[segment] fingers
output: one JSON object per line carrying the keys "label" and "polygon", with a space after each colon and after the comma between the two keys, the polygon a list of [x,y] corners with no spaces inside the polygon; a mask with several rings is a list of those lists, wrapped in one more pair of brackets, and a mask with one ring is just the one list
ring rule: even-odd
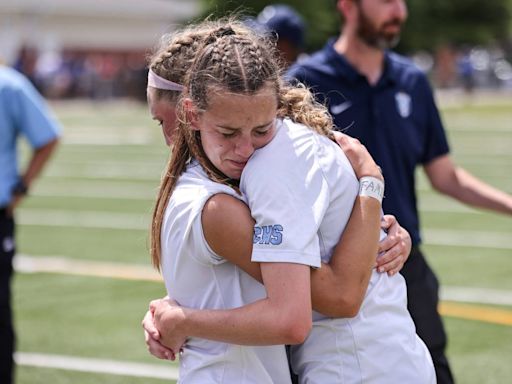
{"label": "fingers", "polygon": [[185,337],[171,337],[167,340],[163,340],[159,342],[159,345],[167,349],[167,351],[178,351],[180,354],[186,346],[187,338]]}
{"label": "fingers", "polygon": [[154,356],[160,359],[170,360],[174,361],[176,357],[172,349],[167,348],[160,343],[160,334],[156,328],[154,324],[153,312],[150,310],[148,310],[142,321],[142,325],[144,330],[145,341],[147,346],[148,351]]}
{"label": "fingers", "polygon": [[165,347],[158,341],[152,338],[150,334],[145,331],[145,340],[149,353],[157,358],[162,359],[174,361],[176,358],[175,353],[170,349]]}
{"label": "fingers", "polygon": [[395,216],[389,214],[385,214],[381,219],[381,228],[387,230],[385,229],[389,229],[392,226],[397,225],[398,223]]}
{"label": "fingers", "polygon": [[404,260],[405,258],[401,255],[399,255],[388,262],[383,264],[378,267],[378,271],[382,273],[386,273],[390,276],[392,276],[397,273],[401,270],[404,264]]}
{"label": "fingers", "polygon": [[378,247],[378,252],[380,253],[387,252],[394,247],[396,247],[400,241],[400,238],[395,235],[391,234],[388,233],[388,234],[384,239],[379,242]]}
{"label": "fingers", "polygon": [[332,130],[333,136],[335,140],[340,146],[342,145],[341,143],[343,139],[344,135],[345,137],[346,135],[339,131],[334,130],[333,132]]}
{"label": "fingers", "polygon": [[350,137],[346,135],[340,137],[337,141],[340,146],[350,160],[356,162],[361,160],[365,157],[369,157],[369,154],[365,146],[359,142],[359,140]]}
{"label": "fingers", "polygon": [[142,321],[142,326],[146,332],[150,335],[151,338],[155,340],[159,340],[160,338],[160,334],[157,328],[155,327],[153,313],[151,310],[148,310],[145,315]]}
{"label": "fingers", "polygon": [[[400,240],[401,241],[396,242],[392,247],[388,247],[384,252],[384,253],[377,258],[376,267],[378,272],[382,273],[387,272],[390,276],[401,270],[404,264],[407,259],[407,248],[405,242]],[[385,239],[387,239],[394,236],[389,236]]]}
{"label": "fingers", "polygon": [[335,139],[342,149],[350,162],[358,178],[365,176],[372,176],[382,180],[383,178],[380,169],[372,158],[367,149],[359,140],[346,135],[335,135]]}
{"label": "fingers", "polygon": [[159,305],[162,299],[154,299],[156,300],[152,300],[149,305],[149,308],[151,312],[154,312],[156,307]]}

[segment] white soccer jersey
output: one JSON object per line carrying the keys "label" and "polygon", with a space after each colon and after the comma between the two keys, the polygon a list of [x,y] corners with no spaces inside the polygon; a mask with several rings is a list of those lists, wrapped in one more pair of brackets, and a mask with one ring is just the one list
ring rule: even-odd
{"label": "white soccer jersey", "polygon": [[[201,221],[201,213],[205,203],[212,196],[218,193],[224,193],[240,198],[232,189],[227,186],[210,181],[199,164],[193,162],[181,176],[166,209],[162,230],[162,272],[169,296],[184,306],[199,309],[226,309],[239,307],[266,296],[263,286],[233,264],[227,262],[211,250],[204,237]],[[242,346],[195,338],[190,338],[180,358],[180,383],[242,383],[246,384],[275,383],[291,383],[284,346]]]}
{"label": "white soccer jersey", "polygon": [[[349,219],[358,190],[358,183],[348,159],[335,143],[302,125],[286,120],[277,123],[278,130],[273,141],[255,153],[244,170],[240,186],[256,222],[252,261],[287,261],[290,256],[307,260],[311,265],[320,266],[320,261],[328,262],[337,243]],[[292,366],[303,383],[435,383],[435,374],[428,350],[416,334],[414,325],[406,307],[406,287],[402,275],[389,276],[374,271],[359,314],[352,319],[332,319],[315,312],[312,332],[302,345],[292,347]]]}

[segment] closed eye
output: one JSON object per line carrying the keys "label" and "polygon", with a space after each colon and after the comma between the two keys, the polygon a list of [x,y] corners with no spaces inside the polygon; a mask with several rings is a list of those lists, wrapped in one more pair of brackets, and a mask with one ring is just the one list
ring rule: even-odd
{"label": "closed eye", "polygon": [[255,135],[259,136],[263,136],[269,133],[271,127],[267,127],[266,129],[261,130],[257,130],[255,131]]}

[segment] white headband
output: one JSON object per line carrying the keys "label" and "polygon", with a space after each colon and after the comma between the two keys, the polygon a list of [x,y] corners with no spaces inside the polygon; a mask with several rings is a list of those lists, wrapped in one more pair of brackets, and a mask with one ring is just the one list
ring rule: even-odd
{"label": "white headband", "polygon": [[148,76],[147,85],[155,88],[163,90],[180,91],[184,91],[184,86],[174,82],[170,81],[159,76],[150,69],[149,68]]}

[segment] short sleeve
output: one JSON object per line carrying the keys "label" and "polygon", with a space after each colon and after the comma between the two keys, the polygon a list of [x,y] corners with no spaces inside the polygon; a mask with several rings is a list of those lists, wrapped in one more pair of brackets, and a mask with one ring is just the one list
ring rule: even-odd
{"label": "short sleeve", "polygon": [[230,187],[210,181],[206,179],[199,179],[204,184],[199,187],[195,185],[188,185],[180,182],[174,191],[166,209],[161,233],[163,254],[168,250],[172,250],[173,253],[185,253],[198,262],[204,265],[218,265],[226,262],[226,260],[214,252],[207,243],[204,233],[202,223],[202,211],[207,201],[213,196],[220,193],[228,194],[238,199],[235,193]]}
{"label": "short sleeve", "polygon": [[21,79],[17,87],[13,89],[13,93],[12,108],[13,118],[20,133],[24,135],[33,148],[38,148],[57,138],[60,135],[61,129],[53,114],[48,107],[45,101],[28,80]]}
{"label": "short sleeve", "polygon": [[[194,244],[194,248],[196,248],[196,250],[193,254],[197,261],[204,264],[208,264],[219,265],[228,261],[214,252],[209,245],[205,237],[203,229],[202,222],[201,213],[199,213],[194,219],[193,221],[190,235]],[[206,199],[202,204],[203,208],[206,201]],[[202,207],[200,211],[202,213]]]}
{"label": "short sleeve", "polygon": [[423,89],[421,90],[424,96],[424,100],[426,111],[426,135],[425,146],[423,150],[423,155],[420,163],[425,164],[438,157],[449,153],[449,147],[448,142],[439,111],[436,105],[432,91],[427,78],[422,75],[419,84]]}
{"label": "short sleeve", "polygon": [[259,262],[286,262],[303,264],[315,267],[320,267],[320,248],[318,234],[319,227],[329,201],[329,189],[310,146],[314,146],[314,140],[305,140],[299,150],[287,141],[275,140],[255,153],[244,170],[241,187],[255,221],[252,261]]}

